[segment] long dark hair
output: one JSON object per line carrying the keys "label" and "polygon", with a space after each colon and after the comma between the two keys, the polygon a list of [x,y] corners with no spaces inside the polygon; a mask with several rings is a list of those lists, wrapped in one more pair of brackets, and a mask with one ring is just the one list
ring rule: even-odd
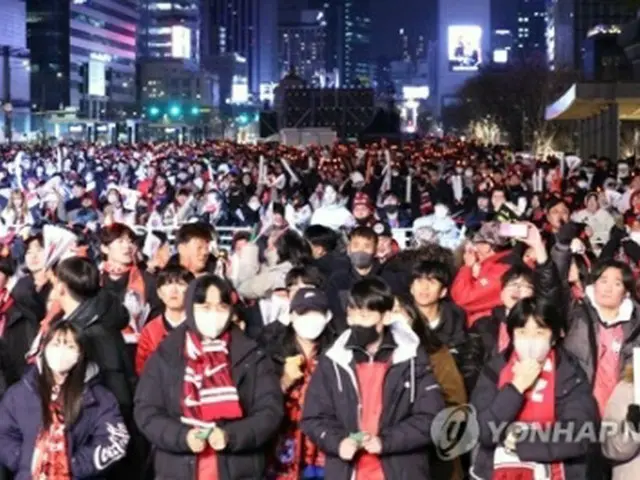
{"label": "long dark hair", "polygon": [[422,346],[423,346],[428,354],[435,353],[443,347],[442,343],[434,333],[433,333],[428,325],[428,321],[416,306],[414,302],[400,297],[397,297],[398,301],[411,320],[412,324],[411,326],[414,332],[418,337]]}
{"label": "long dark hair", "polygon": [[[69,322],[61,322],[53,327],[43,340],[43,351],[58,333],[64,335],[71,333],[78,346],[79,352],[78,362],[69,372],[63,384],[58,398],[61,403],[65,426],[69,429],[79,417],[82,405],[87,365],[87,359],[85,342],[79,331]],[[50,406],[52,390],[55,384],[53,373],[47,364],[44,353],[42,359],[41,370],[38,376],[38,391],[41,403],[43,428],[49,428],[52,422],[52,418]]]}

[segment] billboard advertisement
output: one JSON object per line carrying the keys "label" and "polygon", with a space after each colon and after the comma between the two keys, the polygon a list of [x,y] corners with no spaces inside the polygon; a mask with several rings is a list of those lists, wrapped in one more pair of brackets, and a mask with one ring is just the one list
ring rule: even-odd
{"label": "billboard advertisement", "polygon": [[473,71],[477,70],[482,60],[482,29],[480,26],[466,25],[450,25],[448,28],[448,58],[450,71]]}
{"label": "billboard advertisement", "polygon": [[191,58],[191,30],[188,28],[181,25],[175,25],[171,27],[171,47],[172,51],[171,53],[173,58],[180,58],[187,59]]}
{"label": "billboard advertisement", "polygon": [[403,100],[425,100],[429,98],[430,92],[429,86],[402,86],[403,96]]}
{"label": "billboard advertisement", "polygon": [[90,59],[88,65],[88,94],[91,96],[95,96],[104,97],[106,94],[106,64],[102,61]]}

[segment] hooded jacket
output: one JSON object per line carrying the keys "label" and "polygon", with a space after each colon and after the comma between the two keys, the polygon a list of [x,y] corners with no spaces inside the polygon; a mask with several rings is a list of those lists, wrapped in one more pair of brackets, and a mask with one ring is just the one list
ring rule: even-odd
{"label": "hooded jacket", "polygon": [[[487,363],[480,376],[471,398],[471,404],[476,410],[479,429],[479,445],[470,471],[471,479],[478,480],[491,480],[493,475],[494,451],[504,439],[504,431],[498,439],[494,433],[498,426],[513,423],[522,407],[524,396],[510,384],[499,390],[498,385],[501,371],[506,365],[505,355],[500,354],[495,356]],[[555,413],[556,421],[561,423],[566,430],[570,424],[573,432],[579,432],[587,424],[596,424],[599,416],[595,400],[592,395],[590,385],[583,371],[575,358],[561,348],[556,348],[557,357],[555,379]],[[565,480],[581,480],[600,477],[589,476],[588,455],[593,447],[586,436],[581,442],[548,442],[545,435],[528,435],[526,441],[518,442],[516,452],[520,460],[541,463],[564,462]]]}
{"label": "hooded jacket", "polygon": [[[382,443],[381,460],[385,478],[397,480],[430,479],[427,446],[432,442],[430,431],[433,419],[445,406],[440,388],[431,372],[428,358],[417,337],[408,326],[396,321],[389,329],[395,346],[391,356],[390,365],[385,377],[382,395],[383,404],[378,433]],[[346,462],[339,458],[339,443],[351,434],[360,431],[359,422],[361,399],[355,368],[354,351],[347,346],[352,331],[346,330],[319,360],[308,387],[301,425],[303,431],[326,455],[325,478],[335,480],[350,480],[354,474],[354,462]]]}
{"label": "hooded jacket", "polygon": [[[186,321],[170,333],[157,350],[148,360],[136,390],[134,416],[137,426],[154,448],[155,479],[188,480],[196,478],[196,456],[190,450],[186,441],[187,432],[192,428],[180,422],[182,414],[183,380],[186,366],[184,352],[186,331],[197,331],[193,313],[194,294],[200,278],[190,284],[185,301],[187,317]],[[231,365],[231,375],[237,390],[244,415],[242,419],[217,422],[228,437],[227,448],[217,453],[219,480],[252,480],[263,478],[266,462],[265,455],[267,443],[272,440],[280,425],[283,415],[283,401],[279,379],[267,354],[238,328],[230,325],[229,361]]]}
{"label": "hooded jacket", "polygon": [[127,354],[126,345],[120,331],[128,324],[129,315],[124,307],[110,291],[102,289],[95,298],[87,300],[79,305],[77,309],[64,319],[57,319],[58,322],[65,321],[74,324],[86,337],[88,344],[87,348],[92,360],[100,368],[103,384],[115,395],[124,417],[129,419],[132,411],[135,376],[133,365]]}
{"label": "hooded jacket", "polygon": [[[80,414],[75,423],[67,433],[68,450],[70,457],[70,466],[73,479],[97,479],[106,478],[107,470],[113,465],[124,458],[129,440],[129,435],[125,426],[115,398],[109,390],[99,384],[98,379],[99,370],[95,364],[88,364]],[[34,447],[42,425],[41,402],[38,390],[38,366],[33,366],[25,375],[22,380],[10,388],[0,403],[0,464],[6,465],[15,475],[14,480],[30,480]]]}

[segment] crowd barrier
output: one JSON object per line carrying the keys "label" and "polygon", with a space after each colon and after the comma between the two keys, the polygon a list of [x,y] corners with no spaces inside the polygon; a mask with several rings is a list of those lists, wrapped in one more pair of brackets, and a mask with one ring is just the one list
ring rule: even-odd
{"label": "crowd barrier", "polygon": [[[216,231],[218,236],[218,246],[227,250],[230,248],[232,239],[235,234],[242,231],[250,232],[253,229],[246,227],[216,227]],[[413,234],[412,229],[405,228],[392,229],[393,237],[401,248],[407,248],[410,244],[411,239]],[[178,227],[176,226],[165,226],[154,229],[165,232],[169,239],[173,240]],[[143,233],[146,231],[145,227],[141,226],[135,228],[139,233]]]}

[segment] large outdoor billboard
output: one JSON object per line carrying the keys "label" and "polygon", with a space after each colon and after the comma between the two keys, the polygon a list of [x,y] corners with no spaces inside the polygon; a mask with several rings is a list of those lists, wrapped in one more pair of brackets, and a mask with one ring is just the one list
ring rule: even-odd
{"label": "large outdoor billboard", "polygon": [[450,25],[448,28],[448,58],[450,71],[473,71],[477,70],[482,60],[482,27],[475,25]]}

